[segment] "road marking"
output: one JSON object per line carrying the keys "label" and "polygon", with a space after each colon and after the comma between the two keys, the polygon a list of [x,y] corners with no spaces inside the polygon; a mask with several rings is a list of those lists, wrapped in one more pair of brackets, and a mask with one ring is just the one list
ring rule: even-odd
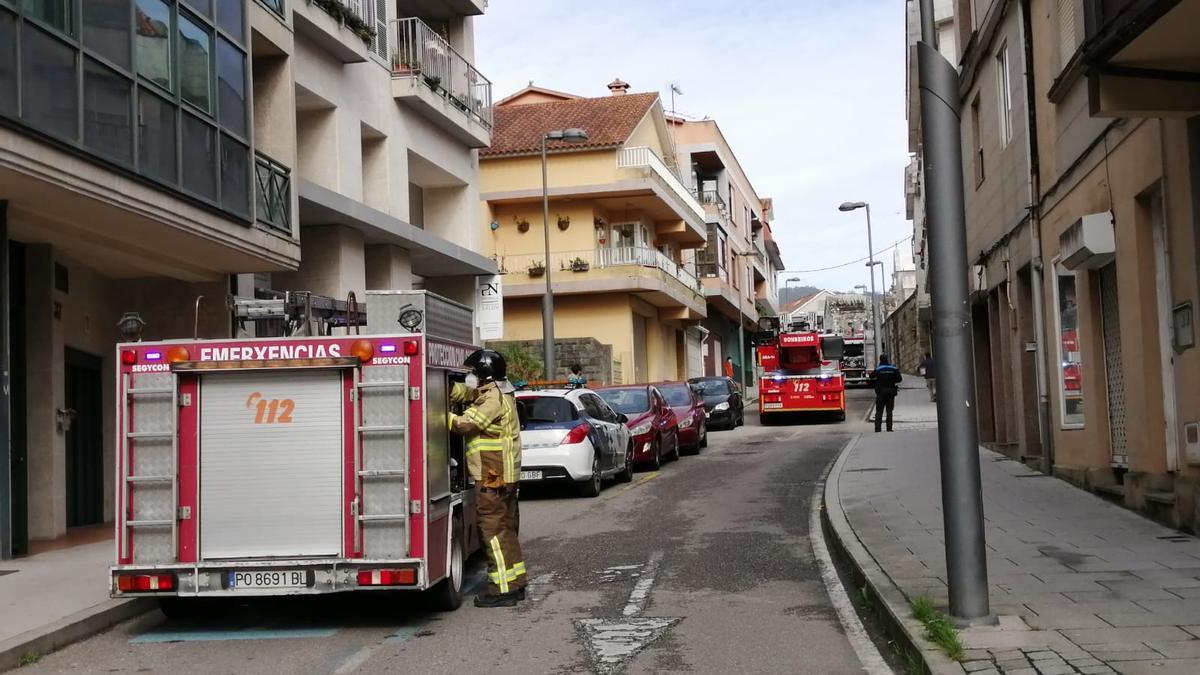
{"label": "road marking", "polygon": [[647,474],[636,481],[617,490],[609,492],[610,498],[615,498],[629,491],[642,485],[659,476],[661,472],[659,471],[654,471]]}
{"label": "road marking", "polygon": [[[836,571],[825,540],[820,513],[823,506],[824,480],[821,480],[811,501],[810,516],[810,538],[814,552],[814,556],[826,589],[844,631],[865,672],[869,675],[892,675],[893,672],[881,655],[863,625]],[[824,476],[828,478],[828,467]]]}
{"label": "road marking", "polygon": [[618,574],[636,567],[641,567],[640,574],[619,619],[575,619],[576,628],[583,634],[595,672],[605,675],[618,672],[623,668],[624,663],[638,652],[664,635],[670,627],[682,620],[682,617],[640,617],[649,601],[651,591],[663,554],[662,550],[652,553],[645,566],[620,566],[608,569]]}
{"label": "road marking", "polygon": [[130,639],[130,644],[151,644],[181,642],[233,641],[332,637],[338,631],[333,628],[281,628],[277,629],[263,628],[233,629],[235,630],[194,628],[189,630],[153,630]]}
{"label": "road marking", "polygon": [[347,675],[355,671],[366,662],[374,651],[374,647],[368,646],[360,649],[355,652],[335,670],[333,671],[333,675]]}
{"label": "road marking", "polygon": [[635,616],[643,611],[648,599],[650,590],[654,582],[654,578],[663,555],[661,551],[652,554],[635,586],[623,611],[623,615],[627,617]]}

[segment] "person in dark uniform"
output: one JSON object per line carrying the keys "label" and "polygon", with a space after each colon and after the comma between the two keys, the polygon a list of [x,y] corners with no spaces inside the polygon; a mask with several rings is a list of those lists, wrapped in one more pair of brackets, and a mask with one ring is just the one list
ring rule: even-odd
{"label": "person in dark uniform", "polygon": [[890,361],[888,355],[880,355],[879,363],[873,373],[874,387],[876,395],[874,424],[876,433],[881,432],[881,422],[886,411],[886,424],[888,433],[893,431],[893,415],[895,400],[902,377],[900,372]]}

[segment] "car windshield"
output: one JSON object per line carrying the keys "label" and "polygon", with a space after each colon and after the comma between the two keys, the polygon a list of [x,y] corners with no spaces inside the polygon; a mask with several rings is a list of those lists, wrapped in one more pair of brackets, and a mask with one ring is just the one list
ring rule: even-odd
{"label": "car windshield", "polygon": [[725,395],[730,394],[727,382],[721,379],[713,379],[711,380],[698,380],[693,383],[700,395],[705,397]]}
{"label": "car windshield", "polygon": [[524,422],[544,423],[563,422],[570,421],[576,417],[576,411],[574,405],[566,399],[549,396],[529,396],[518,399],[524,406]]}
{"label": "car windshield", "polygon": [[862,344],[846,343],[844,347],[843,356],[850,357],[858,357],[864,355],[864,345]]}
{"label": "car windshield", "polygon": [[692,401],[687,385],[672,385],[668,386],[663,386],[659,387],[660,392],[662,393],[671,407],[679,407],[691,405]]}
{"label": "car windshield", "polygon": [[650,410],[648,390],[642,388],[636,389],[608,389],[597,392],[615,411],[625,414],[636,414]]}

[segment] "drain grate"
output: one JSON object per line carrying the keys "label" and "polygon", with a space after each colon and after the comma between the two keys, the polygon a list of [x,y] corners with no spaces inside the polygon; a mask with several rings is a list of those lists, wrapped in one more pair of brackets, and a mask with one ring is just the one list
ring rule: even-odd
{"label": "drain grate", "polygon": [[858,472],[890,471],[890,468],[878,467],[869,467],[865,468],[859,468],[846,470],[847,473]]}
{"label": "drain grate", "polygon": [[1196,539],[1190,536],[1182,534],[1175,534],[1173,535],[1166,535],[1157,537],[1157,539],[1167,541],[1174,543],[1187,543],[1194,542]]}

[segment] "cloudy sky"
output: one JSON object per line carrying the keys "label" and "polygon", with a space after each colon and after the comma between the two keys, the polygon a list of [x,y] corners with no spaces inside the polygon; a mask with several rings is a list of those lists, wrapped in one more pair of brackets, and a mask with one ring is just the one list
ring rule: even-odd
{"label": "cloudy sky", "polygon": [[[606,83],[618,77],[632,84],[632,91],[660,91],[669,110],[668,82],[677,82],[685,94],[676,98],[676,109],[685,116],[716,119],[760,195],[775,198],[774,232],[788,270],[814,270],[856,260],[867,255],[864,213],[838,213],[837,206],[845,200],[871,202],[875,250],[880,251],[912,234],[904,216],[903,171],[908,161],[904,93],[905,0],[610,0],[606,2],[575,0],[494,0],[476,23],[476,64],[493,81],[496,100],[533,82],[541,86],[588,96],[607,95]],[[798,276],[806,284],[841,290],[868,283],[867,269],[860,262],[832,271],[783,274],[780,282]],[[890,249],[883,254],[890,285],[892,258]]]}

